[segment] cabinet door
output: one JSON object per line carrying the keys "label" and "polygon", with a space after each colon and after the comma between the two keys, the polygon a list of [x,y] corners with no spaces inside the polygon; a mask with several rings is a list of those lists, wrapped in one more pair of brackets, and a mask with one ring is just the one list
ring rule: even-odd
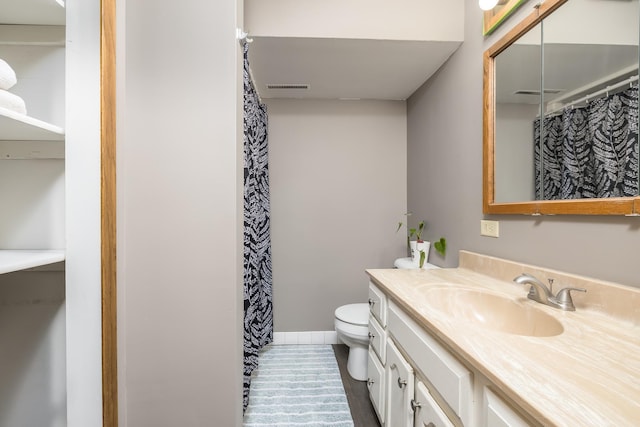
{"label": "cabinet door", "polygon": [[415,401],[414,405],[415,409],[415,414],[414,427],[454,427],[454,426],[433,398],[423,383],[418,381],[416,385],[415,394]]}
{"label": "cabinet door", "polygon": [[367,386],[369,391],[370,399],[373,405],[379,420],[383,425],[385,418],[385,374],[384,367],[380,362],[375,352],[374,353],[370,347],[368,355],[368,373]]}
{"label": "cabinet door", "polygon": [[522,418],[505,402],[497,396],[489,389],[485,387],[483,391],[484,420],[481,425],[489,427],[526,427],[530,425]]}
{"label": "cabinet door", "polygon": [[387,339],[387,346],[386,387],[387,392],[386,425],[389,427],[413,427],[413,410],[411,405],[411,401],[414,395],[414,378],[413,369],[407,362],[396,347],[391,339]]}

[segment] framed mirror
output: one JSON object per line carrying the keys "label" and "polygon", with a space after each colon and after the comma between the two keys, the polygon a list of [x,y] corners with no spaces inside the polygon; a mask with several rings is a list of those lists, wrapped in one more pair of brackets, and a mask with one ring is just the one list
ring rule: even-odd
{"label": "framed mirror", "polygon": [[638,74],[640,27],[640,9],[638,0],[551,0],[543,3],[499,41],[484,53],[483,157],[483,212],[490,214],[552,214],[635,215],[640,214],[638,124]]}

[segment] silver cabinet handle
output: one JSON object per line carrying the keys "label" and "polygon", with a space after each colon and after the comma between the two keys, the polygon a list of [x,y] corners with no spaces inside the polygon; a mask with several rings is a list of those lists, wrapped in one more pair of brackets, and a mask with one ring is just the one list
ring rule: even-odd
{"label": "silver cabinet handle", "polygon": [[436,427],[434,423],[433,422],[429,422],[429,424],[422,424],[426,427]]}
{"label": "silver cabinet handle", "polygon": [[369,339],[372,339],[376,336],[370,332],[368,334]]}
{"label": "silver cabinet handle", "polygon": [[413,399],[412,399],[410,403],[411,407],[411,408],[414,412],[419,408],[422,406],[421,403]]}
{"label": "silver cabinet handle", "polygon": [[367,384],[368,386],[372,386],[375,382],[373,379],[369,378],[367,380]]}
{"label": "silver cabinet handle", "polygon": [[[398,385],[401,389],[407,385],[407,380],[402,380],[400,376],[399,376],[397,381]],[[396,364],[394,363],[390,365],[390,369],[393,370],[397,368]]]}
{"label": "silver cabinet handle", "polygon": [[372,307],[374,307],[372,306],[376,303],[375,302],[373,299],[369,298],[368,301],[369,306]]}

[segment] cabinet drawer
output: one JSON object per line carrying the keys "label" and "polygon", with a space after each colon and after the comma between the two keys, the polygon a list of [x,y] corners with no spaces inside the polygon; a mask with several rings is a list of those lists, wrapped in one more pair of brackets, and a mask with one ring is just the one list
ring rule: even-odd
{"label": "cabinet drawer", "polygon": [[414,427],[422,427],[426,426],[441,427],[455,427],[435,401],[425,386],[422,382],[417,382],[415,392],[415,399],[417,407],[415,411]]}
{"label": "cabinet drawer", "polygon": [[383,365],[386,363],[386,332],[380,325],[376,319],[372,316],[370,316],[369,325],[369,331],[370,345],[379,357],[380,360]]}
{"label": "cabinet drawer", "polygon": [[422,372],[453,411],[460,419],[464,425],[472,425],[472,412],[473,399],[472,374],[456,359],[420,326],[396,305],[390,301],[388,313],[388,332],[405,351],[413,360],[414,366]]}
{"label": "cabinet drawer", "polygon": [[370,311],[380,323],[380,324],[384,329],[387,325],[387,301],[386,297],[383,292],[379,289],[370,281],[369,288],[369,293],[368,300]]}
{"label": "cabinet drawer", "polygon": [[493,427],[526,427],[530,425],[523,419],[505,402],[496,395],[489,389],[485,387],[483,391],[483,417],[484,419],[482,425]]}
{"label": "cabinet drawer", "polygon": [[385,408],[386,404],[385,399],[385,376],[384,367],[380,362],[375,354],[370,350],[368,354],[368,376],[367,385],[369,392],[370,398],[381,424],[384,424],[385,416]]}

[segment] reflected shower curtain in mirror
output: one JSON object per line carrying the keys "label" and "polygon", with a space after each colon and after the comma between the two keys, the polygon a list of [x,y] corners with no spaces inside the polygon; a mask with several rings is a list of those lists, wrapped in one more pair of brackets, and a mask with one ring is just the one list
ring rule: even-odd
{"label": "reflected shower curtain in mirror", "polygon": [[270,207],[268,161],[267,117],[266,106],[261,103],[252,81],[249,70],[248,51],[248,43],[244,42],[244,230],[244,377],[243,412],[247,406],[252,371],[258,366],[258,351],[273,340],[271,245],[270,238]]}
{"label": "reflected shower curtain in mirror", "polygon": [[584,107],[576,108],[568,107],[558,114],[545,117],[543,129],[542,160],[540,154],[540,119],[534,120],[534,146],[536,198],[545,200],[620,197],[637,196],[639,187],[638,138],[638,87],[637,83],[627,90],[591,101]]}

